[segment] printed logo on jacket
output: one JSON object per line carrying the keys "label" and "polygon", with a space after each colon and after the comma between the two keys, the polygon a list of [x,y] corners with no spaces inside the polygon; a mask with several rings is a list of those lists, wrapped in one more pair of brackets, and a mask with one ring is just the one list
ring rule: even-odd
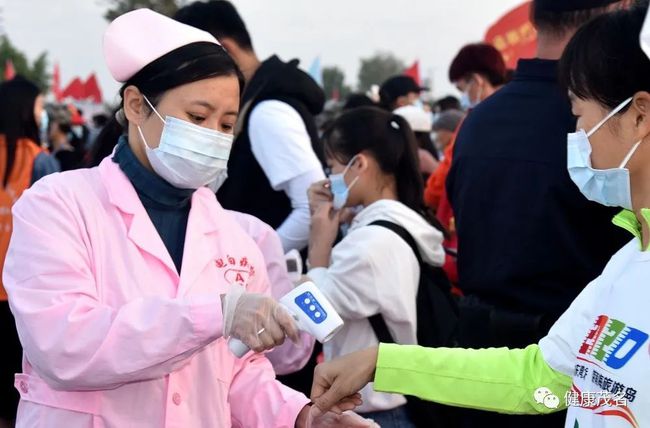
{"label": "printed logo on jacket", "polygon": [[215,260],[215,264],[223,273],[225,280],[230,284],[238,284],[246,287],[255,275],[255,268],[249,261],[247,257],[238,258],[228,255],[224,258],[219,258]]}
{"label": "printed logo on jacket", "polygon": [[[648,341],[649,334],[620,320],[612,318],[606,315],[599,315],[592,326],[578,351],[578,360],[587,364],[576,363],[574,377],[574,383],[567,397],[567,405],[579,407],[590,410],[599,415],[625,419],[633,427],[639,427],[638,422],[630,408],[631,404],[638,400],[638,391],[635,385],[623,383],[618,373],[628,365],[636,356],[645,354],[639,352]],[[581,380],[587,385],[592,383],[591,391],[594,385],[599,392],[583,391],[575,384]]]}

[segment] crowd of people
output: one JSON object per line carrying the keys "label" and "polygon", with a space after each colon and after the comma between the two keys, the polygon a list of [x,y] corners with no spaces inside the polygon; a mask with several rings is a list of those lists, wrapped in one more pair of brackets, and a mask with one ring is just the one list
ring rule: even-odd
{"label": "crowd of people", "polygon": [[[508,70],[500,51],[485,43],[466,44],[449,65],[449,79],[463,96],[422,102],[423,88],[409,76],[391,76],[373,93],[356,93],[327,110],[323,89],[293,61],[259,58],[242,17],[228,0],[187,3],[171,18],[144,8],[125,13],[109,24],[102,43],[106,67],[121,85],[116,111],[87,120],[74,105],[47,103],[36,85],[20,76],[0,84],[0,264],[0,329],[7,354],[0,368],[0,427],[419,427],[642,427],[650,424],[650,318],[646,315],[650,236],[650,24],[645,0],[532,0],[531,20],[537,31],[537,57],[519,60],[516,70]],[[279,299],[308,280],[318,288],[345,323],[330,340],[320,345],[300,325]],[[232,338],[251,349],[241,359],[231,350]]]}

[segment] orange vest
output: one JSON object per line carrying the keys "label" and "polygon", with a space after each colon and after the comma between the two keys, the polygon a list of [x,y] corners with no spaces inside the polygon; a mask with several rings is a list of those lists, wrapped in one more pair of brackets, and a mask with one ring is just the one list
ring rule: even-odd
{"label": "orange vest", "polygon": [[[16,146],[16,150],[14,164],[6,187],[0,186],[0,266],[4,266],[4,263],[12,232],[12,217],[11,210],[13,205],[22,194],[31,184],[34,161],[37,156],[43,151],[37,144],[30,140],[26,139],[18,139]],[[0,135],[0,181],[4,178],[6,167],[6,160],[7,154],[5,137]],[[7,295],[0,277],[0,301],[7,301]]]}

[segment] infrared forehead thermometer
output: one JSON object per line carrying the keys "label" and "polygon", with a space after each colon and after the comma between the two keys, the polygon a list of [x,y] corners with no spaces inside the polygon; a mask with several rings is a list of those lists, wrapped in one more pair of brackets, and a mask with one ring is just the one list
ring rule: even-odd
{"label": "infrared forehead thermometer", "polygon": [[285,258],[288,275],[291,280],[294,284],[299,282],[301,280],[303,269],[302,257],[298,251],[294,249],[285,254]]}
{"label": "infrared forehead thermometer", "polygon": [[[297,287],[281,298],[279,302],[295,320],[299,329],[304,331],[315,337],[319,342],[324,343],[328,341],[343,327],[344,323],[342,319],[334,309],[330,303],[313,282],[305,282]],[[235,338],[229,338],[229,348],[233,354],[239,358],[243,357],[249,350],[248,346],[241,341]]]}

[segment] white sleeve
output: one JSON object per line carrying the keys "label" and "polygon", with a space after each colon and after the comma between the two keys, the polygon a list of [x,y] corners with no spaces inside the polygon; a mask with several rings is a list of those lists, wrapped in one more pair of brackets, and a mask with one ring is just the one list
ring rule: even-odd
{"label": "white sleeve", "polygon": [[310,220],[310,214],[308,196],[308,189],[310,185],[325,178],[324,173],[320,167],[316,170],[309,171],[286,182],[281,185],[280,189],[284,191],[291,201],[292,211],[282,224],[276,229],[286,253],[292,249],[301,250],[307,246],[309,238]]}
{"label": "white sleeve", "polygon": [[547,364],[555,370],[569,376],[573,376],[578,350],[596,319],[595,309],[602,289],[599,285],[601,276],[590,283],[576,298],[570,306],[554,324],[547,335],[539,341],[539,346]]}
{"label": "white sleeve", "polygon": [[312,148],[312,142],[305,125],[299,113],[287,103],[275,100],[267,100],[256,105],[251,113],[248,129],[252,151],[274,190],[280,190],[281,184],[308,172],[322,169],[321,165]]}

